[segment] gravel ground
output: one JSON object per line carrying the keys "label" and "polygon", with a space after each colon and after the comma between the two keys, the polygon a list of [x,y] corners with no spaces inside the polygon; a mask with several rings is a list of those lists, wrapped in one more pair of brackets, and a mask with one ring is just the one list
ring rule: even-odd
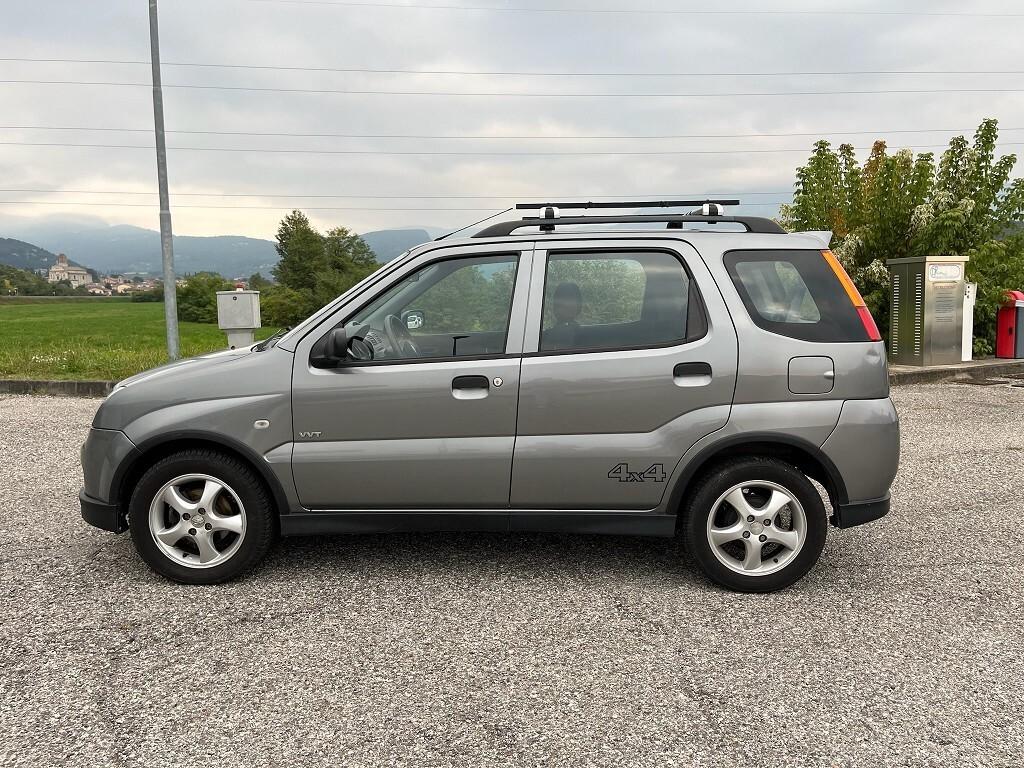
{"label": "gravel ground", "polygon": [[278,544],[264,568],[236,583],[211,588],[176,586],[150,573],[135,555],[128,539],[92,529],[80,519],[78,450],[98,400],[0,397],[0,761],[4,765],[445,766],[852,765],[1021,765],[1022,727],[1024,544],[1019,491],[1024,485],[1024,388],[927,385],[893,391],[903,422],[903,460],[890,517],[871,526],[831,534],[821,561],[808,577],[784,593],[762,596],[731,594],[707,584],[672,541],[573,536],[405,535],[295,539]]}

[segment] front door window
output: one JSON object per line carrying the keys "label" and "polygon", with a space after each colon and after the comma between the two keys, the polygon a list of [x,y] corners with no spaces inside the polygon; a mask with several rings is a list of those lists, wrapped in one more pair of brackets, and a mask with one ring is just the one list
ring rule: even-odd
{"label": "front door window", "polygon": [[352,350],[372,360],[406,360],[488,356],[504,354],[518,257],[507,254],[501,255],[439,261],[423,267],[399,282],[345,323],[348,339],[357,341]]}

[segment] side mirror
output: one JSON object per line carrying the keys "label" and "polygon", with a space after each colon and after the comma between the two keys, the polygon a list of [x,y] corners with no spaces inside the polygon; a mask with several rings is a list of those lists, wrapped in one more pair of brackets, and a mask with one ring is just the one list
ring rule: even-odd
{"label": "side mirror", "polygon": [[342,327],[336,327],[327,335],[324,351],[324,359],[334,362],[344,360],[347,356],[347,351],[348,347],[346,330]]}
{"label": "side mirror", "polygon": [[408,310],[401,313],[401,319],[408,330],[417,330],[423,327],[426,321],[425,314],[422,310]]}

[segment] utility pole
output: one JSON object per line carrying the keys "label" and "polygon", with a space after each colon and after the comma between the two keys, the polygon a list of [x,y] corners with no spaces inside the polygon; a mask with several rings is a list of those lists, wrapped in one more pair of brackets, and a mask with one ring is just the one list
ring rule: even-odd
{"label": "utility pole", "polygon": [[149,13],[154,119],[160,211],[159,216],[163,273],[164,303],[168,358],[173,361],[179,358],[179,336],[176,303],[176,287],[173,257],[172,227],[170,214],[161,76],[159,46],[157,0],[149,0]]}

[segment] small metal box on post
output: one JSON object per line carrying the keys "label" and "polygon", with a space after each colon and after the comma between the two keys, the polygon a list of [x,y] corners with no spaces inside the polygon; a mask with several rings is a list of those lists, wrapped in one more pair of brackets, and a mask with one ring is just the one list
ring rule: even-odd
{"label": "small metal box on post", "polygon": [[966,256],[929,256],[893,259],[886,262],[890,270],[891,292],[890,334],[888,348],[888,360],[894,364],[922,366],[954,364],[962,362],[965,285],[965,265],[968,260]]}
{"label": "small metal box on post", "polygon": [[259,291],[238,289],[233,291],[217,291],[218,326],[226,332],[229,349],[250,346],[254,343],[254,333],[261,325]]}

